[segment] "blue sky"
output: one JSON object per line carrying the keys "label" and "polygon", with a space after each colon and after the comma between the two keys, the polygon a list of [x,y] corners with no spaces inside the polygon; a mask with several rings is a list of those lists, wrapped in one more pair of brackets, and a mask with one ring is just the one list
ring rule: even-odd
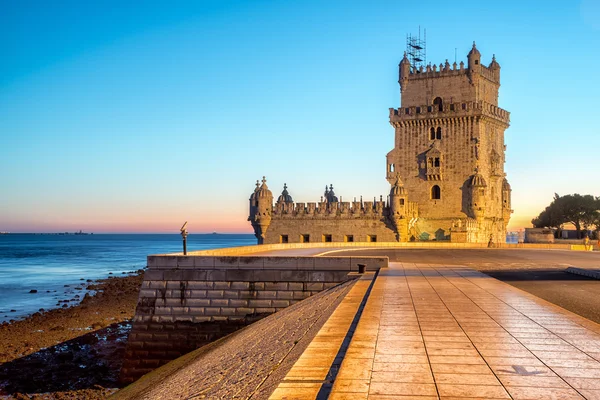
{"label": "blue sky", "polygon": [[462,2],[259,1],[79,2],[0,1],[0,196],[0,231],[59,231],[81,229],[96,232],[175,232],[186,219],[192,232],[248,232],[247,201],[256,180],[265,175],[276,197],[285,182],[296,201],[318,201],[325,184],[333,183],[337,194],[347,198],[386,195],[385,154],[393,147],[393,130],[388,121],[388,108],[400,105],[397,66],[404,52],[406,33],[417,33],[420,26],[427,29],[427,60],[433,62],[454,61],[455,49],[461,62],[475,40],[486,64],[494,53],[502,67],[501,107],[511,112],[511,126],[506,133],[508,178],[513,187],[513,228],[522,227],[551,201],[554,192],[600,194],[599,131],[595,116],[600,88],[600,3],[596,0],[553,2],[544,1]]}

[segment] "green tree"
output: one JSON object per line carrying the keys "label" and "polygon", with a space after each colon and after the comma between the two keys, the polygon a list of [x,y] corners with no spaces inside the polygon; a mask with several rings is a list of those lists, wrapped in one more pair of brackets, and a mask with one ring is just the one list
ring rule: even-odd
{"label": "green tree", "polygon": [[596,198],[591,195],[586,195],[572,194],[559,197],[558,202],[558,207],[561,209],[566,221],[572,223],[576,229],[578,238],[582,238],[582,228],[587,229],[594,219],[597,212]]}
{"label": "green tree", "polygon": [[565,222],[565,218],[557,204],[557,199],[561,197],[556,193],[551,204],[545,208],[545,210],[540,213],[538,217],[534,218],[531,222],[535,228],[556,228],[559,232],[562,228],[562,226]]}
{"label": "green tree", "polygon": [[594,226],[596,233],[596,238],[600,240],[600,196],[596,197],[596,212],[592,214],[590,218],[589,223],[590,228]]}
{"label": "green tree", "polygon": [[537,228],[541,228],[546,227],[551,228],[562,229],[562,225],[566,223],[571,223],[575,226],[578,238],[582,238],[582,228],[586,230],[595,226],[596,230],[600,230],[599,226],[600,210],[600,197],[595,197],[591,195],[570,194],[563,196],[555,194],[553,201],[540,215],[532,220],[532,224]]}

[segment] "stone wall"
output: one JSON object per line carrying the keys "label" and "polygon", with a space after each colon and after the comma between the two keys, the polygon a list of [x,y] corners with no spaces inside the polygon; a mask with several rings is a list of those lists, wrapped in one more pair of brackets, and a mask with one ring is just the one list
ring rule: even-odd
{"label": "stone wall", "polygon": [[163,364],[301,300],[353,278],[353,273],[358,272],[358,264],[365,264],[368,271],[387,266],[388,257],[301,257],[219,256],[164,256],[148,256],[148,269],[145,274],[133,323],[129,338],[121,376],[123,382],[131,382]]}
{"label": "stone wall", "polygon": [[544,228],[525,228],[525,243],[554,243],[555,239],[554,236],[554,232],[552,229]]}
{"label": "stone wall", "polygon": [[478,79],[474,85],[466,70],[446,71],[410,75],[408,83],[402,93],[402,107],[408,107],[417,104],[430,104],[435,97],[442,96],[445,98],[451,98],[457,102],[464,102],[476,100],[482,100],[497,105],[497,95],[499,84],[485,78],[481,73],[482,79]]}
{"label": "stone wall", "polygon": [[353,242],[365,242],[374,241],[391,242],[396,241],[396,234],[391,224],[386,216],[381,215],[379,218],[373,218],[361,217],[349,219],[350,218],[337,218],[334,216],[330,218],[321,218],[273,219],[266,233],[264,244],[282,243],[282,237],[287,236],[288,243],[301,243],[301,235],[309,235],[309,243],[314,242],[314,243],[325,242],[330,238],[332,242],[347,242],[351,236]]}

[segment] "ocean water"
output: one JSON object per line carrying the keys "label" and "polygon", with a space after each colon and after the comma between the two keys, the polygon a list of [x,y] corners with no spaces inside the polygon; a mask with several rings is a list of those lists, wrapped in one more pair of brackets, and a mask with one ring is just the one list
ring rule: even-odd
{"label": "ocean water", "polygon": [[[41,308],[47,309],[56,308],[59,300],[71,300],[76,296],[83,297],[85,290],[76,290],[89,284],[88,279],[93,280],[116,276],[145,267],[147,255],[182,251],[182,240],[179,234],[114,234],[68,235],[9,234],[0,236],[0,322],[19,319],[36,312]],[[251,245],[257,244],[255,237],[250,234],[189,234],[187,241],[188,251]],[[37,289],[37,293],[29,292]]]}

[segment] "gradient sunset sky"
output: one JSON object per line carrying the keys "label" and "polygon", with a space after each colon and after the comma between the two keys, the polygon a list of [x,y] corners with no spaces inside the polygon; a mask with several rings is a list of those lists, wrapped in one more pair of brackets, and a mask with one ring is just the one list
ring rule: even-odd
{"label": "gradient sunset sky", "polygon": [[546,1],[429,2],[379,1],[138,1],[0,1],[0,232],[50,232],[82,230],[90,232],[176,232],[186,219],[190,232],[252,232],[247,220],[249,198],[256,180],[265,175],[276,198],[286,182],[295,201],[318,201],[326,184],[333,184],[337,195],[344,198],[386,196],[390,188],[385,179],[385,154],[393,148],[394,132],[388,121],[388,107],[399,107],[398,65],[404,51],[407,32],[417,34],[420,26],[427,29],[427,60],[438,64],[445,61],[464,61],[474,39],[486,66],[494,53],[502,68],[499,106],[511,112],[511,126],[506,132],[507,156],[506,171],[513,190],[513,216],[509,229],[522,228],[550,202],[555,192],[600,195],[600,131],[597,119],[600,91],[600,0]]}

